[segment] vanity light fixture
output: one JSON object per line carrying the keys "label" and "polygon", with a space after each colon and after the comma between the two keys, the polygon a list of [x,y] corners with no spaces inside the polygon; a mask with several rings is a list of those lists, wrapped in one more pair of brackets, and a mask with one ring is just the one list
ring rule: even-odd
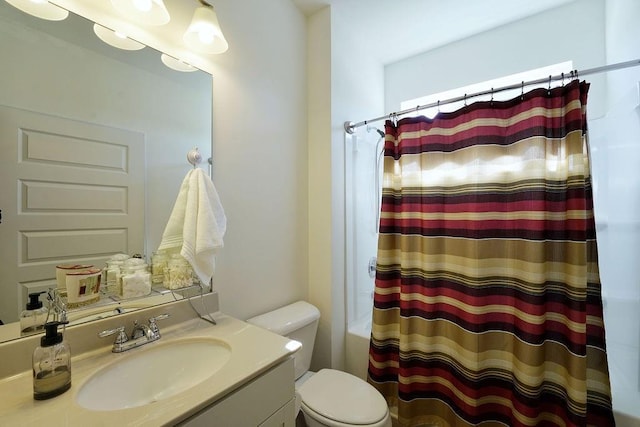
{"label": "vanity light fixture", "polygon": [[163,53],[161,56],[161,60],[163,64],[172,69],[176,71],[185,72],[192,72],[197,70],[197,68],[192,66],[189,64],[173,57],[169,55]]}
{"label": "vanity light fixture", "polygon": [[111,0],[113,7],[124,16],[133,21],[144,24],[157,26],[167,24],[170,20],[170,16],[164,4],[163,0]]}
{"label": "vanity light fixture", "polygon": [[183,37],[185,44],[191,49],[200,53],[211,54],[219,54],[225,52],[228,48],[228,44],[222,32],[215,12],[213,6],[202,0],[198,1],[202,4],[194,12],[192,22]]}
{"label": "vanity light fixture", "polygon": [[119,32],[110,29],[95,23],[93,26],[94,33],[104,42],[114,47],[125,50],[138,50],[143,49],[145,45],[127,37],[127,36]]}
{"label": "vanity light fixture", "polygon": [[31,15],[42,19],[54,21],[60,21],[66,19],[70,15],[68,11],[45,0],[6,0],[7,3],[24,12]]}

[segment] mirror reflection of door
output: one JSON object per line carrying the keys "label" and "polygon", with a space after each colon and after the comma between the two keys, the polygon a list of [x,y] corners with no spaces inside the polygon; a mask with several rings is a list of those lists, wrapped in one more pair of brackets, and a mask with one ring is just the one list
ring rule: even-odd
{"label": "mirror reflection of door", "polygon": [[[69,164],[56,159],[29,161],[24,164],[45,166],[52,175],[19,176],[0,181],[3,220],[0,228],[12,222],[26,201],[18,199],[19,190],[29,192],[30,202],[45,206],[24,214],[29,221],[0,239],[0,259],[13,264],[0,264],[0,318],[7,324],[24,308],[27,292],[53,284],[52,276],[26,272],[23,260],[29,260],[29,267],[52,275],[57,258],[66,261],[83,260],[100,267],[113,252],[139,253],[149,256],[157,247],[183,178],[192,166],[186,161],[186,153],[197,146],[205,159],[212,155],[212,77],[205,72],[181,73],[165,67],[160,60],[160,53],[147,47],[135,52],[119,50],[105,44],[93,34],[93,23],[72,14],[62,22],[44,21],[23,13],[0,0],[0,52],[4,61],[0,71],[0,105],[42,114],[42,121],[58,117],[68,121],[62,130],[44,130],[40,133],[28,134],[27,139],[41,147],[55,147],[56,151],[81,153],[70,145],[72,141],[87,141],[93,153],[107,159],[120,151],[114,147],[131,137],[144,139],[145,149],[141,166],[131,166],[130,171],[138,174],[134,184],[147,190],[140,196],[128,195],[128,203],[140,202],[140,210],[129,204],[127,214],[130,221],[141,221],[140,225],[127,224],[127,238],[115,231],[126,225],[114,222],[125,215],[114,213],[121,207],[105,208],[106,199],[117,206],[123,193],[104,189],[114,185],[103,177],[111,166],[91,163],[96,159],[70,159]],[[71,218],[62,220],[63,210],[49,211],[53,195],[58,199],[55,209],[60,209],[60,200],[64,199],[67,207],[80,203],[83,197],[71,202],[67,195],[80,195],[84,190],[74,185],[87,186],[101,194],[100,205],[91,206],[102,213],[93,212],[89,218],[104,217],[105,223],[81,224],[77,207],[69,211]],[[106,235],[101,231],[88,235],[47,235],[39,233],[59,226],[56,221],[67,222],[60,229],[73,226],[81,229],[112,230]],[[17,162],[24,153],[16,144],[11,155],[5,151],[0,153],[0,163]],[[94,137],[83,126],[92,127],[99,132],[115,132],[116,136]],[[17,126],[11,132],[11,143],[18,144]],[[19,189],[16,179],[30,180],[27,187]],[[65,238],[67,249],[56,254],[52,250],[66,247],[57,238]],[[124,249],[112,250],[126,240],[128,246]],[[63,142],[50,135],[66,135]],[[19,204],[6,204],[5,199],[12,199]],[[103,247],[96,247],[91,239],[98,240]],[[10,280],[7,268],[15,270]],[[16,164],[7,164],[7,168],[19,168]],[[95,173],[102,177],[97,186]],[[140,240],[133,244],[132,239],[136,234]],[[76,125],[83,129],[78,137]],[[115,146],[97,144],[107,141]],[[89,172],[87,177],[81,177],[83,171]],[[86,161],[92,167],[80,166]],[[103,210],[114,210],[108,216]],[[128,156],[127,162],[138,160]],[[13,313],[8,319],[4,311]],[[118,189],[126,184],[116,183]],[[50,189],[52,182],[58,187]]]}
{"label": "mirror reflection of door", "polygon": [[0,107],[0,182],[5,184],[0,200],[4,215],[0,230],[0,293],[4,296],[0,301],[0,318],[4,322],[15,321],[30,292],[36,292],[55,286],[55,265],[63,263],[83,263],[102,267],[106,258],[114,253],[144,253],[144,134],[74,121],[8,107]]}

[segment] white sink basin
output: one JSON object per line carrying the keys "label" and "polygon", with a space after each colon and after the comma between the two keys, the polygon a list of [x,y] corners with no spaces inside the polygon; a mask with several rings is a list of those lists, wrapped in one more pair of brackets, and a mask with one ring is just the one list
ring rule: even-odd
{"label": "white sink basin", "polygon": [[118,355],[121,359],[101,369],[91,376],[81,387],[76,396],[77,403],[86,409],[108,411],[143,406],[173,396],[194,386],[205,380],[222,368],[230,358],[231,352],[229,345],[222,341],[205,338],[194,338],[192,339],[180,339],[166,342],[158,341],[147,345],[131,352]]}

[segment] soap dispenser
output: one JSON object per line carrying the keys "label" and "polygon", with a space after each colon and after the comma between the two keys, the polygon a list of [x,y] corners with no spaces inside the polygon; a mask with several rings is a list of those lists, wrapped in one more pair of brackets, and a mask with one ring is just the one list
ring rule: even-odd
{"label": "soap dispenser", "polygon": [[57,327],[67,322],[47,322],[44,327],[45,329],[45,334],[41,339],[40,346],[36,347],[33,354],[33,383],[34,399],[39,400],[48,399],[63,393],[71,387],[71,361],[70,348],[63,338],[63,334],[57,331]]}
{"label": "soap dispenser", "polygon": [[20,319],[20,328],[21,334],[32,334],[40,331],[44,328],[44,324],[47,318],[47,309],[43,307],[43,303],[39,300],[39,296],[46,292],[42,291],[42,292],[29,293],[29,301],[26,305],[26,309],[21,312]]}

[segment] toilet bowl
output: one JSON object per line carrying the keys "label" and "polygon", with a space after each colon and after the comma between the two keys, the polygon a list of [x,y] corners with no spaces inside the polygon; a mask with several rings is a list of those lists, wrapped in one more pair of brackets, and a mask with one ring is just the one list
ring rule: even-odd
{"label": "toilet bowl", "polygon": [[302,343],[302,348],[294,354],[297,410],[302,411],[307,427],[391,427],[391,420],[386,402],[380,393],[371,385],[359,378],[348,373],[332,369],[322,369],[315,374],[309,370],[320,313],[316,307],[302,300],[289,305],[247,320],[247,322]]}

